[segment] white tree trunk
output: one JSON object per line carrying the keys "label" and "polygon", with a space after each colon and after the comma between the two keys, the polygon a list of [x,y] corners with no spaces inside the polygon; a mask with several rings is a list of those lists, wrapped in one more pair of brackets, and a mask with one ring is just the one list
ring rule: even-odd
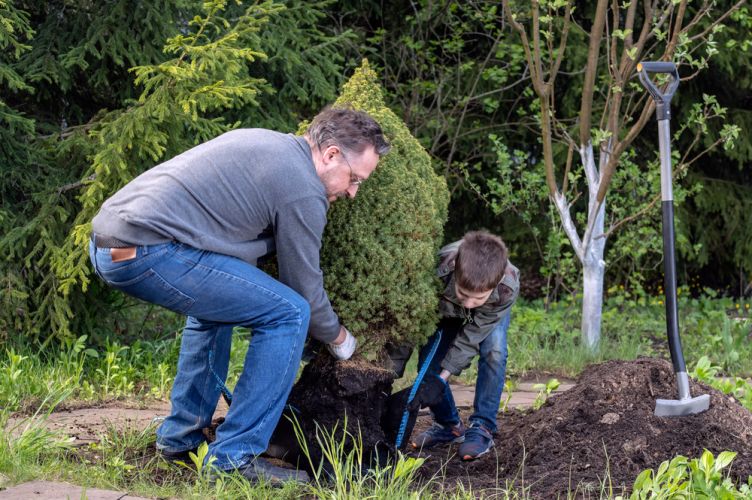
{"label": "white tree trunk", "polygon": [[582,243],[583,247],[581,262],[583,266],[583,297],[581,330],[583,342],[589,349],[593,350],[598,346],[601,336],[602,311],[603,303],[603,289],[605,270],[604,254],[606,239],[603,235],[604,231],[605,209],[605,198],[599,207],[596,196],[600,186],[600,171],[607,162],[611,145],[609,140],[608,146],[602,150],[599,158],[600,168],[596,171],[592,143],[581,146],[581,156],[586,174],[589,195],[588,212],[588,223]]}
{"label": "white tree trunk", "polygon": [[[583,268],[583,302],[581,331],[584,345],[591,349],[595,349],[600,341],[601,329],[605,267],[604,254],[606,239],[603,235],[605,220],[605,200],[598,208],[597,194],[600,183],[600,177],[595,165],[592,143],[581,146],[580,153],[581,159],[586,175],[589,196],[588,211],[588,222],[582,240],[579,236],[569,209],[569,205],[565,195],[558,192],[553,198],[562,222],[563,229],[567,235]],[[598,162],[603,166],[608,160],[608,154],[602,151]]]}
{"label": "white tree trunk", "polygon": [[[604,253],[606,238],[596,238],[592,239],[583,262],[583,295],[581,333],[584,344],[591,349],[595,349],[600,342],[603,300],[603,290],[605,269]],[[594,229],[597,236],[603,234],[603,221],[605,213],[605,202],[599,211]]]}

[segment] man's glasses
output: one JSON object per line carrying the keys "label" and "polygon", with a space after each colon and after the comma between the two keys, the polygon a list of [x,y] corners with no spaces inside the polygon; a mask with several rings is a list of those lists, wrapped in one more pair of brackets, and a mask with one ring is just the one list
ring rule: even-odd
{"label": "man's glasses", "polygon": [[355,175],[349,162],[347,158],[344,153],[340,150],[340,153],[348,166],[350,170],[350,185],[354,186],[358,186],[362,184],[363,180],[359,178],[359,177]]}

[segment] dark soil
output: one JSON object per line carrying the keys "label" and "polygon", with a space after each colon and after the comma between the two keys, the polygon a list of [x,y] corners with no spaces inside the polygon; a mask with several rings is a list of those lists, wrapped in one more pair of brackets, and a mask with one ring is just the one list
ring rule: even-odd
{"label": "dark soil", "polygon": [[[339,436],[346,420],[349,435],[362,440],[362,448],[367,463],[372,463],[376,457],[371,455],[377,450],[385,455],[390,452],[391,445],[386,444],[380,421],[386,400],[390,392],[394,374],[361,360],[335,361],[328,354],[318,356],[315,360],[307,364],[293,388],[287,404],[295,410],[295,416],[300,424],[308,445],[313,463],[318,464],[322,458],[318,440],[326,438],[322,432],[331,433],[336,428]],[[285,446],[294,448],[294,435],[287,417],[283,415],[279,426],[272,439],[272,443],[283,441]],[[305,468],[309,465],[307,459],[299,460],[293,455],[285,459]],[[348,439],[348,450],[352,445],[352,441]]]}
{"label": "dark soil", "polygon": [[[536,412],[512,412],[498,416],[499,429],[494,450],[477,461],[463,463],[456,455],[456,447],[442,447],[431,450],[421,472],[427,479],[438,473],[442,488],[453,489],[460,483],[472,487],[474,492],[513,485],[519,489],[526,489],[532,498],[566,498],[568,492],[599,498],[602,483],[608,488],[607,475],[614,495],[630,489],[637,475],[646,468],[657,468],[661,462],[680,454],[695,459],[706,449],[716,454],[726,450],[739,452],[731,467],[731,477],[737,484],[746,482],[752,471],[752,415],[734,399],[700,383],[691,382],[691,395],[711,394],[710,409],[702,414],[676,418],[660,418],[653,415],[656,398],[677,399],[675,377],[670,362],[642,357],[635,361],[612,361],[590,367],[581,374],[574,388],[551,398]],[[415,433],[430,423],[428,418],[422,418]]]}

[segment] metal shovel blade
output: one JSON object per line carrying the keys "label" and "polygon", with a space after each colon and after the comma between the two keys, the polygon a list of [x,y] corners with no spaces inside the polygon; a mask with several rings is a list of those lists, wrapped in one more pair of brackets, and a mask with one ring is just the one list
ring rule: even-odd
{"label": "metal shovel blade", "polygon": [[686,416],[700,413],[709,409],[710,397],[709,393],[695,397],[677,400],[657,399],[654,414],[659,417],[673,417]]}

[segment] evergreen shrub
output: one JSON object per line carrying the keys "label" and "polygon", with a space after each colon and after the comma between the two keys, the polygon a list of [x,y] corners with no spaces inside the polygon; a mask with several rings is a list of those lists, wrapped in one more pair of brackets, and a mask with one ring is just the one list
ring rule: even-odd
{"label": "evergreen shrub", "polygon": [[403,343],[418,344],[431,334],[436,325],[437,281],[435,275],[436,253],[442,241],[449,197],[445,179],[434,172],[429,155],[412,135],[402,120],[386,106],[377,75],[365,60],[345,85],[334,106],[350,107],[367,112],[380,124],[392,147],[391,151],[381,159],[376,170],[362,186],[354,200],[344,199],[332,205],[323,241],[321,263],[325,278],[325,287],[340,318],[358,339],[360,354],[372,361],[382,358],[387,343]]}

